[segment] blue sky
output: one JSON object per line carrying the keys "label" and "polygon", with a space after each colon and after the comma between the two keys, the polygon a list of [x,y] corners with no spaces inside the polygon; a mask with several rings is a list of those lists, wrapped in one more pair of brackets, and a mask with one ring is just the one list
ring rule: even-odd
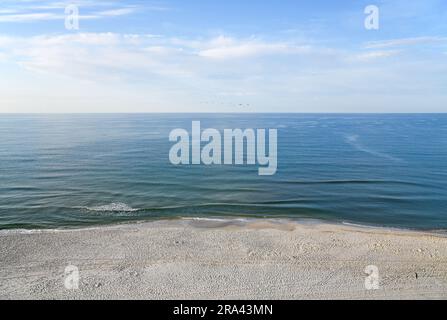
{"label": "blue sky", "polygon": [[[91,0],[67,1],[1,0],[0,8],[0,112],[443,112],[447,110],[447,4],[444,0],[310,1],[287,0],[279,1],[204,1],[135,1]],[[65,7],[74,3],[80,11],[80,30],[66,30],[65,25]],[[366,30],[364,8],[375,4],[380,10],[380,26],[378,30]]]}

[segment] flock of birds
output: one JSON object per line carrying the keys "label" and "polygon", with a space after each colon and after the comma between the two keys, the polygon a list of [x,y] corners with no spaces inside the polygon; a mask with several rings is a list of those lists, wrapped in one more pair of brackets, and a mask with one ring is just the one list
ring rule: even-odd
{"label": "flock of birds", "polygon": [[212,106],[221,105],[230,106],[234,107],[243,108],[247,108],[251,107],[251,104],[247,103],[230,103],[223,101],[203,101],[199,104],[206,105],[214,105]]}

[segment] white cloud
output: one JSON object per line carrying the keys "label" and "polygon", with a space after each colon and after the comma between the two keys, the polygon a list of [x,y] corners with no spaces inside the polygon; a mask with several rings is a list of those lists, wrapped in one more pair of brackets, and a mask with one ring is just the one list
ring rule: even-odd
{"label": "white cloud", "polygon": [[157,36],[145,34],[140,35],[108,33],[76,33],[74,34],[52,35],[44,35],[27,38],[0,36],[0,49],[6,50],[5,55],[20,66],[29,71],[81,79],[82,80],[98,80],[122,78],[139,75],[173,76],[181,77],[190,75],[186,64],[182,65],[181,55],[176,63],[172,61],[165,64],[164,60],[174,55],[183,53],[181,48],[174,48],[156,44],[161,41],[166,42]]}
{"label": "white cloud", "polygon": [[382,48],[397,47],[402,46],[415,45],[427,43],[433,43],[446,42],[447,38],[445,37],[415,37],[413,38],[392,39],[390,40],[378,41],[368,42],[365,47],[370,49],[377,48]]}
{"label": "white cloud", "polygon": [[21,42],[32,47],[41,46],[39,47],[48,46],[73,46],[74,44],[87,45],[101,46],[118,44],[119,41],[121,41],[121,35],[114,33],[72,33],[74,34],[54,35],[49,35],[35,36],[30,38],[20,39],[20,43]]}
{"label": "white cloud", "polygon": [[281,54],[304,53],[309,52],[310,48],[309,46],[298,46],[285,43],[274,43],[276,42],[269,43],[257,40],[250,39],[248,40],[237,40],[232,38],[220,36],[212,40],[207,44],[205,44],[205,48],[201,49],[198,54],[202,57],[213,59],[225,60],[228,59],[253,57],[262,55]]}
{"label": "white cloud", "polygon": [[0,22],[20,22],[41,21],[56,20],[63,19],[66,17],[63,15],[52,13],[26,13],[24,14],[14,14],[0,15]]}
{"label": "white cloud", "polygon": [[115,9],[103,11],[97,13],[97,16],[110,17],[120,16],[125,15],[131,14],[135,12],[136,8],[121,8],[119,9]]}
{"label": "white cloud", "polygon": [[11,14],[16,13],[19,11],[12,9],[0,9],[0,14]]}
{"label": "white cloud", "polygon": [[[5,8],[0,10],[0,23],[17,23],[42,21],[61,20],[65,19],[64,8],[70,4],[78,5],[80,9],[80,19],[95,19],[110,18],[128,15],[135,13],[138,7],[134,6],[123,6],[118,3],[120,2],[98,1],[85,1],[80,0],[76,1],[61,1],[57,2],[45,1],[41,2],[31,1],[23,1],[18,5],[9,3],[10,7],[7,7],[8,1],[5,5]],[[162,8],[141,5],[141,9],[150,10],[159,10]]]}
{"label": "white cloud", "polygon": [[356,55],[355,55],[354,59],[361,61],[370,61],[382,58],[385,58],[397,55],[401,52],[397,50],[388,50],[386,51],[374,51],[363,53]]}
{"label": "white cloud", "polygon": [[0,48],[5,47],[5,49],[6,49],[17,43],[17,41],[21,38],[9,37],[11,36],[0,35]]}
{"label": "white cloud", "polygon": [[[135,105],[132,110],[144,111],[149,101],[158,106],[170,105],[174,111],[184,105],[183,111],[215,111],[206,108],[221,108],[226,111],[234,111],[240,104],[265,107],[254,111],[267,111],[274,105],[281,106],[282,110],[293,110],[298,104],[314,109],[315,97],[319,98],[320,108],[325,103],[332,105],[349,101],[353,107],[364,99],[372,104],[391,99],[396,92],[410,100],[410,95],[424,97],[419,92],[430,90],[441,92],[443,64],[438,61],[431,63],[423,61],[417,66],[408,54],[397,61],[385,58],[399,54],[399,50],[345,50],[313,46],[291,41],[267,41],[254,38],[221,37],[192,39],[166,37],[147,34],[87,33],[69,33],[57,35],[44,35],[29,37],[0,36],[0,57],[3,66],[8,63],[17,67],[4,70],[13,70],[22,76],[21,81],[28,79],[28,88],[43,88],[45,97],[41,101],[41,105],[47,105],[46,101],[55,95],[71,94],[71,87],[79,89],[79,97],[88,102],[90,96],[99,96],[97,86],[102,86],[103,110],[113,111],[106,106],[114,104],[119,112],[131,107],[128,97],[138,96],[140,100]],[[27,101],[18,103],[18,96],[4,85],[0,87],[8,98],[2,98],[16,105],[28,106]],[[93,101],[86,111],[98,110]],[[129,96],[119,95],[123,88],[127,88]],[[12,78],[8,75],[3,77],[3,83]],[[52,85],[41,85],[42,79]],[[55,108],[59,105],[57,101],[53,101]],[[270,59],[262,59],[267,54]],[[73,108],[78,106],[73,101]]]}
{"label": "white cloud", "polygon": [[[201,60],[205,59],[209,61],[248,58],[266,55],[276,55],[309,53],[313,49],[309,46],[274,42],[270,43],[252,39],[247,40],[221,36],[208,40],[186,40],[166,38],[157,35],[143,34],[87,33],[73,33],[58,35],[43,35],[26,38],[0,36],[0,48],[11,49],[9,55],[15,55],[14,60],[21,61],[21,65],[30,69],[37,70],[55,71],[55,66],[60,66],[62,74],[67,71],[62,68],[64,64],[80,63],[80,56],[86,60],[78,68],[84,69],[88,66],[93,69],[95,65],[102,68],[106,67],[106,61],[112,61],[107,66],[116,70],[118,65],[144,70],[147,65],[156,65],[160,66],[158,73],[172,72],[175,68],[184,71],[193,68],[189,63],[201,64]],[[119,57],[125,56],[131,60],[122,61]]]}

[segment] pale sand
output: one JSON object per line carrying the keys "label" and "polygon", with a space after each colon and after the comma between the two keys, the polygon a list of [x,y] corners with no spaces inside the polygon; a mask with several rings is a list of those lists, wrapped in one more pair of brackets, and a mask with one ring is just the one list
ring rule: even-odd
{"label": "pale sand", "polygon": [[[447,238],[438,234],[325,224],[298,223],[267,220],[257,220],[246,223],[208,222],[179,220],[68,231],[14,232],[0,232],[0,299],[254,299],[308,299],[447,298]],[[70,291],[64,288],[64,269],[69,264],[77,265],[80,273],[79,289]],[[368,264],[378,266],[380,274],[380,290],[365,291],[365,268]]]}

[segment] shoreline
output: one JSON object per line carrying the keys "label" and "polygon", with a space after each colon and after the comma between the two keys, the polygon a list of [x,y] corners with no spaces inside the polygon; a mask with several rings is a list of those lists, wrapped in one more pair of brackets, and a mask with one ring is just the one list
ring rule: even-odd
{"label": "shoreline", "polygon": [[116,222],[101,224],[95,224],[87,226],[66,226],[46,228],[12,228],[0,229],[0,235],[12,233],[15,234],[29,234],[34,233],[84,231],[106,229],[113,229],[130,226],[152,225],[152,224],[176,222],[180,223],[187,222],[203,222],[205,226],[209,221],[209,228],[217,228],[221,225],[227,225],[244,226],[257,221],[264,221],[280,224],[293,224],[305,226],[308,225],[322,225],[343,226],[361,229],[373,229],[394,232],[392,231],[431,234],[447,237],[447,229],[431,229],[403,227],[395,227],[383,225],[365,224],[353,222],[320,219],[318,218],[295,218],[287,217],[273,218],[269,217],[261,218],[263,217],[214,216],[210,217],[171,217],[151,219]]}
{"label": "shoreline", "polygon": [[[320,220],[292,221],[287,219],[194,219],[185,218],[73,229],[55,230],[0,230],[0,299],[268,299],[420,299],[447,299],[447,236],[438,233],[329,223]],[[64,287],[65,269],[69,264],[79,267],[80,282],[78,290],[68,290]],[[380,290],[366,290],[365,285],[365,268],[372,265],[378,267]]]}

